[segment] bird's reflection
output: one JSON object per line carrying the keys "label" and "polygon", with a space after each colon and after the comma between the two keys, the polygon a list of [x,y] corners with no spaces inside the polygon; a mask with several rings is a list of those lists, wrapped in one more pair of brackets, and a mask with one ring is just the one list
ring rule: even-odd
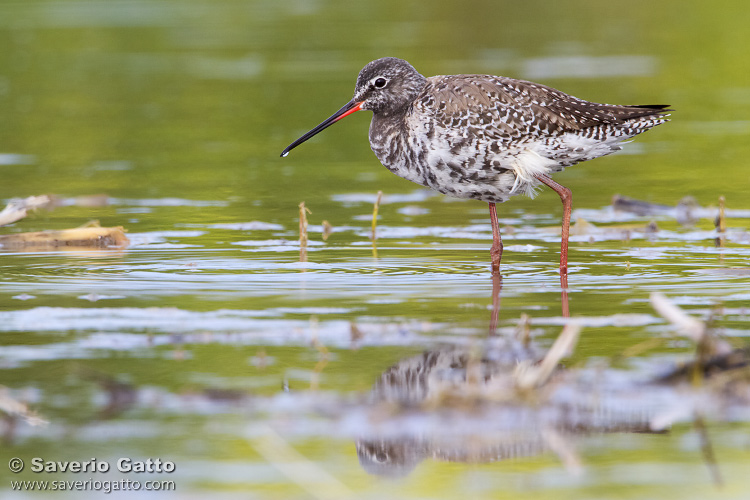
{"label": "bird's reflection", "polygon": [[[520,389],[519,365],[524,365],[535,371],[550,356],[527,339],[502,338],[496,335],[500,312],[502,276],[493,272],[489,336],[481,345],[440,347],[402,360],[383,372],[371,391],[372,403],[415,416],[414,426],[382,436],[372,436],[358,440],[356,447],[361,466],[369,473],[381,476],[402,476],[409,473],[425,458],[470,463],[488,462],[535,455],[553,448],[561,457],[567,452],[555,448],[565,447],[568,435],[600,431],[648,432],[648,414],[600,414],[597,404],[576,406],[569,401],[554,402],[545,409],[545,387],[536,392],[536,385],[526,392]],[[567,294],[567,276],[561,273],[561,298],[562,316],[569,317]],[[430,417],[436,415],[447,428],[442,432],[431,426]],[[420,427],[419,418],[424,419],[425,426]],[[554,373],[538,385],[544,385]]]}
{"label": "bird's reflection", "polygon": [[[509,370],[515,363],[515,359],[528,358],[531,354],[524,346],[517,344],[514,349],[498,349],[477,358],[478,353],[464,347],[445,347],[428,351],[416,356],[404,359],[385,371],[376,382],[371,393],[373,402],[399,408],[407,412],[411,409],[418,411],[431,401],[438,404],[441,389],[448,385],[452,387],[471,386],[490,383],[496,375]],[[482,438],[464,440],[465,436],[438,435],[422,432],[411,435],[401,435],[396,438],[373,438],[358,440],[357,451],[361,466],[369,473],[384,476],[402,476],[407,474],[419,463],[426,458],[464,462],[487,462],[539,453],[544,447],[541,439],[520,440],[521,433],[515,436],[505,433],[500,441],[490,433]],[[471,408],[462,408],[470,412]]]}
{"label": "bird's reflection", "polygon": [[[489,337],[461,345],[443,346],[401,360],[383,372],[375,383],[370,394],[375,425],[356,445],[360,465],[369,473],[384,476],[405,476],[425,459],[481,464],[553,451],[570,470],[581,466],[573,444],[583,435],[619,432],[630,433],[662,433],[686,414],[701,436],[703,455],[718,485],[720,478],[704,422],[704,413],[719,409],[720,417],[727,408],[747,408],[749,404],[748,377],[750,365],[750,348],[735,349],[728,342],[712,337],[707,326],[697,343],[697,356],[693,361],[676,366],[668,365],[665,373],[649,380],[630,376],[628,372],[599,366],[566,368],[561,362],[574,348],[581,327],[575,321],[568,322],[549,349],[543,349],[527,336],[514,337],[495,334],[499,316],[502,277],[496,273],[492,279],[492,308]],[[651,299],[658,312],[671,321],[689,321],[689,317],[665,298],[656,296]],[[562,316],[569,316],[566,277],[561,275]],[[686,398],[684,394],[697,394],[696,387],[704,387],[699,399]]]}
{"label": "bird's reflection", "polygon": [[[489,325],[489,336],[493,336],[496,334],[497,326],[499,320],[503,277],[499,272],[493,272],[491,276],[492,292],[491,299],[492,307]],[[569,318],[570,314],[568,294],[568,280],[567,273],[560,273],[561,297],[561,315],[565,318]]]}
{"label": "bird's reflection", "polygon": [[538,455],[548,449],[540,435],[538,440],[534,441],[508,435],[500,442],[467,442],[431,440],[420,437],[407,437],[402,439],[357,441],[357,452],[361,466],[368,473],[379,476],[392,477],[402,477],[408,475],[419,463],[428,458],[445,461],[467,463],[486,463],[509,459]]}
{"label": "bird's reflection", "polygon": [[489,335],[491,336],[495,335],[499,318],[500,306],[500,299],[502,288],[502,274],[492,272],[492,309],[489,327]]}
{"label": "bird's reflection", "polygon": [[569,303],[568,298],[568,282],[567,273],[560,273],[561,295],[561,301],[562,317],[570,317]]}
{"label": "bird's reflection", "polygon": [[564,449],[572,436],[600,432],[650,432],[648,411],[614,407],[598,399],[569,393],[582,387],[565,387],[564,375],[553,375],[552,388],[544,387],[524,392],[518,390],[518,366],[527,361],[533,368],[542,357],[534,345],[526,346],[519,342],[509,342],[502,345],[496,344],[480,352],[472,348],[451,346],[434,349],[400,361],[382,373],[371,391],[373,403],[386,409],[388,419],[394,416],[398,423],[383,435],[372,435],[359,440],[356,445],[359,461],[364,470],[374,475],[395,477],[407,475],[424,459],[469,463],[484,463],[537,455],[550,449],[562,457],[570,453]]}

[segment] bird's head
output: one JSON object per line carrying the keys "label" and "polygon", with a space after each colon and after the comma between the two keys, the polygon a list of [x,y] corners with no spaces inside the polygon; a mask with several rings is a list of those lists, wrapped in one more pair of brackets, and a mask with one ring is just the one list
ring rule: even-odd
{"label": "bird's head", "polygon": [[426,83],[426,78],[419,73],[406,61],[392,57],[386,57],[368,63],[359,73],[352,102],[361,103],[360,108],[387,115],[403,111],[423,89]]}
{"label": "bird's head", "polygon": [[386,57],[368,63],[359,73],[353,99],[327,119],[292,143],[280,155],[285,158],[292,149],[309,139],[334,123],[359,110],[370,110],[377,114],[387,116],[404,112],[406,108],[422,90],[426,84],[426,78],[420,74],[407,62],[398,58]]}

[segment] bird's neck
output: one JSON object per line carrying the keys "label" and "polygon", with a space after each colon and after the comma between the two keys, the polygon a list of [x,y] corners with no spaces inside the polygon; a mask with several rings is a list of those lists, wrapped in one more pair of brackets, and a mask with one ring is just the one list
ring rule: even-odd
{"label": "bird's neck", "polygon": [[396,175],[421,185],[426,185],[425,176],[423,166],[422,149],[411,142],[406,119],[407,114],[389,115],[374,114],[370,127],[370,142],[371,148],[382,164]]}
{"label": "bird's neck", "polygon": [[400,160],[399,156],[404,152],[404,144],[405,114],[392,114],[374,113],[371,123],[369,133],[371,148],[383,165],[389,168],[396,162]]}

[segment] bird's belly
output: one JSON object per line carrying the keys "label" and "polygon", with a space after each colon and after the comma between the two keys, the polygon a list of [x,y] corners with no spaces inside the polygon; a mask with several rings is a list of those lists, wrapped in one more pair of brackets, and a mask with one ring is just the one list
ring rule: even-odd
{"label": "bird's belly", "polygon": [[423,123],[417,122],[416,129],[406,134],[406,129],[390,128],[386,134],[380,129],[371,128],[370,139],[372,150],[384,166],[396,175],[449,196],[475,199],[487,202],[501,203],[518,194],[535,195],[535,188],[539,185],[538,176],[552,174],[576,163],[608,154],[619,149],[618,143],[625,137],[619,137],[603,141],[599,139],[571,133],[522,139],[502,144],[465,137],[452,130],[430,133]]}
{"label": "bird's belly", "polygon": [[388,128],[381,126],[370,126],[370,147],[383,165],[396,175],[451,197],[476,199],[487,202],[502,203],[515,194],[528,193],[532,190],[525,183],[537,184],[536,179],[523,175],[519,177],[515,165],[516,161],[506,151],[499,155],[497,150],[491,150],[491,144],[472,138],[468,138],[452,130],[433,131],[429,126],[429,122],[418,120],[409,128]]}
{"label": "bird's belly", "polygon": [[396,175],[451,197],[476,199],[487,202],[502,203],[515,193],[510,193],[516,179],[512,171],[504,168],[497,168],[474,161],[460,161],[457,157],[447,162],[420,148],[410,149],[411,154],[401,154],[393,155],[385,154],[373,148],[376,155],[383,165]]}
{"label": "bird's belly", "polygon": [[375,116],[370,129],[370,144],[373,151],[382,164],[393,173],[403,178],[449,196],[461,198],[470,198],[499,203],[507,200],[516,177],[506,169],[484,162],[484,154],[467,144],[456,149],[451,147],[450,138],[444,135],[437,137],[431,133],[425,121],[419,120],[411,127],[406,127],[401,123],[391,123]]}

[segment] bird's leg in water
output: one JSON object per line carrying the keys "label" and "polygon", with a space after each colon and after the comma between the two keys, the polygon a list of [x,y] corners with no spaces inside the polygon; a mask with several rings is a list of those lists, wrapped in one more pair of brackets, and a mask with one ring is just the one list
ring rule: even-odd
{"label": "bird's leg in water", "polygon": [[489,203],[489,209],[492,228],[493,242],[491,249],[491,266],[493,274],[499,274],[500,263],[503,250],[503,246],[499,230],[499,225],[497,215],[496,207],[495,203]]}
{"label": "bird's leg in water", "polygon": [[563,205],[563,213],[561,237],[560,275],[567,275],[568,261],[568,247],[569,231],[571,212],[572,194],[570,190],[556,182],[546,175],[542,174],[536,176],[537,179],[555,191],[559,195]]}

